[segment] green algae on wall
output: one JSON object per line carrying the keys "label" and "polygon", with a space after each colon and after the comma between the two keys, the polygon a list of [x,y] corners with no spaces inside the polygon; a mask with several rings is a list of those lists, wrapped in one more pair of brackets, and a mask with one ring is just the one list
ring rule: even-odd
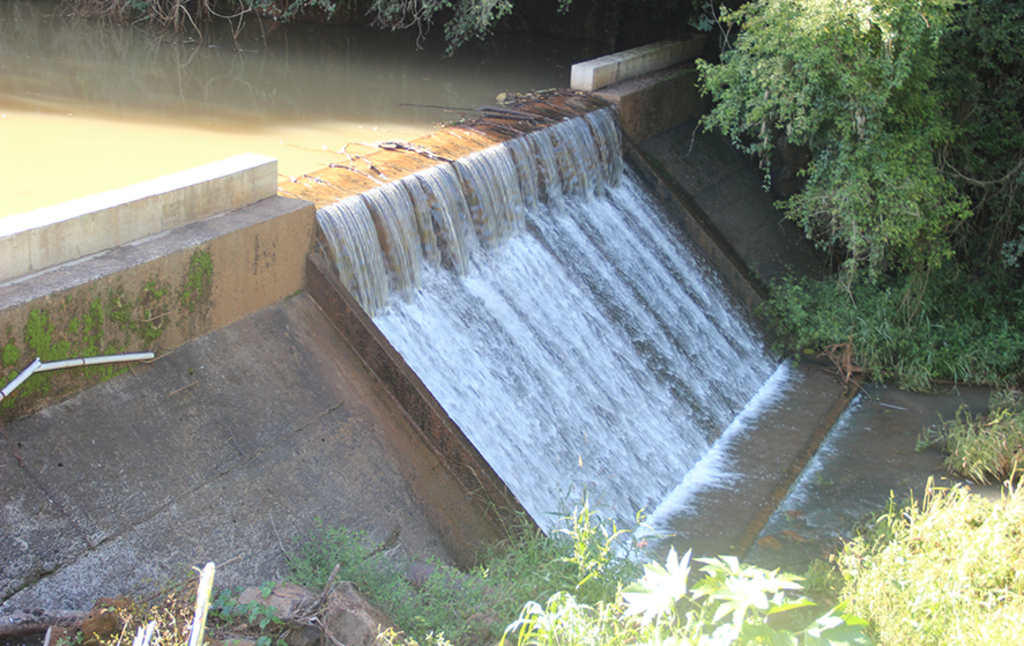
{"label": "green algae on wall", "polygon": [[[8,324],[0,353],[0,387],[9,383],[36,357],[46,362],[75,358],[154,350],[173,317],[177,316],[179,326],[186,319],[208,308],[212,291],[213,261],[208,251],[196,250],[176,290],[172,282],[153,277],[131,293],[122,283],[110,288],[79,292],[56,300],[53,308],[37,308],[30,310],[21,330]],[[0,401],[0,419],[12,419],[44,405],[41,398],[63,396],[107,380],[129,368],[123,364],[104,364],[33,374],[10,396]]]}

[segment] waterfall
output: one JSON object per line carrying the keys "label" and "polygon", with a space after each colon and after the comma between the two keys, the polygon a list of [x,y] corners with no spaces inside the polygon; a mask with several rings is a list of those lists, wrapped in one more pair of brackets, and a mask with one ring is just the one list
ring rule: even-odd
{"label": "waterfall", "polygon": [[776,370],[755,327],[743,316],[714,273],[622,163],[620,136],[610,109],[572,119],[327,207],[317,213],[341,278],[387,338],[539,524],[550,528],[562,502],[575,503],[584,494],[606,514],[631,520],[640,509],[652,509],[674,489]]}

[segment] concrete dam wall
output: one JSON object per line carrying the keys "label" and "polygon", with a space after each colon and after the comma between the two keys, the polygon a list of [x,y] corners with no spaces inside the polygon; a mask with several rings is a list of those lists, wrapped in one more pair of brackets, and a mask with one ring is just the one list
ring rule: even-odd
{"label": "concrete dam wall", "polygon": [[[381,142],[379,152],[273,186],[273,160],[244,157],[218,167],[78,205],[86,214],[48,213],[41,227],[17,222],[0,242],[5,262],[0,287],[0,378],[6,383],[37,355],[46,359],[152,350],[158,359],[145,365],[70,370],[33,377],[0,405],[8,451],[4,453],[0,593],[4,610],[41,607],[85,608],[94,597],[144,589],[190,563],[234,561],[219,580],[226,584],[263,580],[282,573],[290,540],[309,531],[314,522],[360,527],[377,543],[398,532],[400,554],[412,559],[436,556],[464,567],[528,516],[503,481],[379,331],[324,257],[325,240],[315,223],[315,208],[473,153],[616,101],[624,133],[640,138],[695,116],[701,106],[669,98],[653,126],[629,106],[631,91],[604,98],[570,91],[539,95],[413,142]],[[744,303],[755,305],[760,296],[743,264],[705,233],[701,244]],[[663,97],[692,96],[693,77],[684,63],[632,86]],[[677,207],[678,220],[700,240],[700,219]],[[635,164],[654,186],[659,177],[626,142]]]}

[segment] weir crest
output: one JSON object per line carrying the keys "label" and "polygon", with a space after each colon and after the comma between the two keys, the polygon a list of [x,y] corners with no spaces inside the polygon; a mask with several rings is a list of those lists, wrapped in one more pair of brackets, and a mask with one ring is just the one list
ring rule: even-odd
{"label": "weir crest", "polygon": [[683,237],[623,163],[620,137],[612,111],[606,109],[568,120],[325,207],[317,213],[339,276],[389,341],[542,528],[554,526],[561,503],[574,504],[584,495],[603,513],[631,521],[640,509],[652,510],[675,488],[762,388],[776,368],[759,333],[692,245]]}

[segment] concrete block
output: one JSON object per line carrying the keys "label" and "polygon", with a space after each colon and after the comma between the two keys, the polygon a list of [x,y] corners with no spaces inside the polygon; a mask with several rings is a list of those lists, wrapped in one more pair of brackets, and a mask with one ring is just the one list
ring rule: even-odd
{"label": "concrete block", "polygon": [[616,105],[618,109],[618,119],[621,130],[635,142],[641,142],[685,122],[698,117],[709,107],[709,99],[701,96],[697,86],[697,70],[690,65],[684,64],[669,69],[663,70],[621,83],[595,93],[595,95]]}
{"label": "concrete block", "polygon": [[570,88],[575,90],[591,92],[604,87],[669,67],[678,63],[695,58],[700,52],[706,40],[706,34],[695,34],[681,40],[664,41],[612,54],[596,59],[575,64],[571,68]]}
{"label": "concrete block", "polygon": [[245,154],[119,189],[0,219],[0,283],[180,226],[220,213],[227,212],[275,195],[277,191],[277,161],[273,158],[251,154]]}

